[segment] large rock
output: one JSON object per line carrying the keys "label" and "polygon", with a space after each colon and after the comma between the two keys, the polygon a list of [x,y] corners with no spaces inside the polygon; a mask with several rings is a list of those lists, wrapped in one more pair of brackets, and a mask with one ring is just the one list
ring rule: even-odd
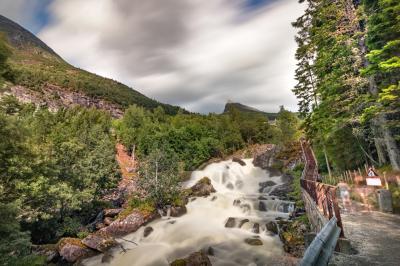
{"label": "large rock", "polygon": [[79,239],[73,238],[63,238],[58,242],[57,247],[58,253],[67,261],[71,263],[73,263],[77,261],[95,254],[95,252],[84,245]]}
{"label": "large rock", "polygon": [[212,193],[216,192],[214,188],[211,183],[211,181],[208,177],[204,177],[198,181],[195,185],[190,188],[190,196],[201,197],[209,196]]}
{"label": "large rock", "polygon": [[101,231],[97,232],[89,235],[82,240],[82,243],[86,246],[93,249],[97,250],[101,252],[104,252],[110,248],[116,245],[117,243],[114,238],[107,234]]}
{"label": "large rock", "polygon": [[268,210],[265,203],[262,201],[259,202],[259,208],[258,206],[259,210],[259,211],[263,211],[264,212],[268,211]]}
{"label": "large rock", "polygon": [[112,236],[122,236],[136,231],[143,225],[153,220],[159,216],[159,214],[155,212],[149,213],[143,213],[136,210],[124,218],[120,218],[114,221],[108,226],[99,230],[105,234]]}
{"label": "large rock", "polygon": [[246,243],[253,246],[258,246],[263,245],[263,242],[258,238],[247,238],[245,239],[245,243]]}
{"label": "large rock", "polygon": [[277,224],[273,221],[271,221],[266,224],[266,229],[270,232],[274,234],[278,234],[278,228]]}
{"label": "large rock", "polygon": [[232,217],[229,217],[226,223],[225,222],[225,227],[227,228],[231,228],[235,227],[236,223],[236,219]]}
{"label": "large rock", "polygon": [[262,151],[258,151],[254,156],[253,161],[254,166],[259,167],[263,169],[267,169],[272,167],[271,166],[275,163],[275,159],[274,159],[276,152],[276,146],[266,146],[266,149]]}
{"label": "large rock", "polygon": [[154,230],[151,226],[147,226],[144,230],[143,237],[145,237],[145,238],[151,234]]}
{"label": "large rock", "polygon": [[280,199],[291,200],[291,198],[288,194],[292,192],[293,192],[293,188],[291,184],[287,183],[286,183],[275,187],[269,194],[269,195],[274,196],[276,196],[280,198]]}
{"label": "large rock", "polygon": [[174,266],[210,266],[212,265],[211,262],[206,254],[202,251],[198,252],[196,252],[191,254],[189,257],[182,259],[178,259],[174,261],[169,265]]}
{"label": "large rock", "polygon": [[243,160],[237,157],[233,157],[232,160],[232,161],[237,163],[241,165],[241,166],[245,166],[246,164]]}
{"label": "large rock", "polygon": [[259,191],[260,193],[264,192],[264,190],[265,188],[274,186],[277,184],[273,181],[269,180],[268,181],[262,182],[259,183]]}
{"label": "large rock", "polygon": [[170,209],[170,216],[173,217],[179,217],[187,213],[187,210],[186,206],[172,206]]}

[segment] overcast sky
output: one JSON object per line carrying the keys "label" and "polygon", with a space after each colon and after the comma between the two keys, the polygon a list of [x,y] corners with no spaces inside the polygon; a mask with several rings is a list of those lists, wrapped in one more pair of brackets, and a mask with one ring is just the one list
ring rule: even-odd
{"label": "overcast sky", "polygon": [[227,100],[238,102],[266,111],[277,111],[280,105],[284,105],[291,110],[297,110],[296,100],[291,91],[295,83],[294,78],[295,61],[294,56],[296,45],[294,41],[295,30],[290,25],[302,12],[302,6],[295,0],[0,0],[0,13],[18,22],[36,34],[66,60],[76,66],[122,82],[152,98],[168,103],[181,106],[191,111],[206,113],[211,112],[221,112]]}

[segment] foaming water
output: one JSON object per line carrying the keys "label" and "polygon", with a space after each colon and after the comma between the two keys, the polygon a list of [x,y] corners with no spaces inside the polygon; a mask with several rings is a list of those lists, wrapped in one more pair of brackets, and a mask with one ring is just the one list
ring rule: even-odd
{"label": "foaming water", "polygon": [[[123,238],[137,243],[137,245],[127,241],[120,242],[128,252],[121,252],[121,248],[116,248],[112,251],[109,262],[101,263],[103,254],[86,260],[83,265],[116,265],[120,266],[129,265],[167,265],[175,259],[185,257],[194,252],[204,250],[209,253],[209,257],[213,265],[272,265],[276,258],[283,255],[282,245],[278,238],[266,230],[265,224],[277,217],[288,218],[288,213],[293,209],[293,204],[268,195],[268,192],[281,183],[281,176],[271,177],[266,171],[252,165],[252,159],[245,159],[245,167],[230,160],[208,165],[204,170],[193,172],[190,180],[183,185],[188,188],[205,176],[209,177],[217,192],[206,198],[199,197],[191,200],[187,206],[188,213],[179,218],[165,217],[147,224],[155,230],[145,238],[143,227],[134,233],[128,235]],[[253,246],[246,243],[244,239],[260,239],[264,245]],[[268,187],[263,188],[259,183],[271,181]],[[229,218],[230,228],[224,227]]]}

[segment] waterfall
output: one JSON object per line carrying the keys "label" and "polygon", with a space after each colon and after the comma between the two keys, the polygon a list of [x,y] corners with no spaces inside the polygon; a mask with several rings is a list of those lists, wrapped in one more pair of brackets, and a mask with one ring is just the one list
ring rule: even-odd
{"label": "waterfall", "polygon": [[[101,264],[101,255],[85,260],[84,264],[89,266],[94,265],[136,265],[140,266],[149,265],[166,265],[178,258],[185,257],[193,252],[203,250],[207,252],[213,265],[271,265],[280,256],[285,255],[278,236],[267,230],[266,224],[277,219],[287,219],[294,206],[292,202],[281,200],[269,194],[274,188],[282,183],[281,176],[270,177],[267,171],[253,165],[251,159],[246,159],[244,166],[230,160],[211,164],[202,170],[194,171],[189,181],[184,183],[183,187],[189,187],[205,176],[209,178],[217,192],[206,198],[197,198],[189,202],[187,206],[187,214],[177,218],[167,216],[147,224],[154,229],[149,236],[144,236],[144,226],[136,232],[123,237],[138,244],[138,246],[128,242],[120,241],[128,251],[123,253],[116,249],[111,260],[107,263]],[[248,239],[257,239],[263,244],[259,245],[250,245]]]}

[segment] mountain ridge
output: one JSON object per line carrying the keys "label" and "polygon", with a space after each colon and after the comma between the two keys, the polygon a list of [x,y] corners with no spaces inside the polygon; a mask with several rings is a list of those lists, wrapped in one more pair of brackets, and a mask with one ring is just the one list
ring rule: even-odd
{"label": "mountain ridge", "polygon": [[[1,15],[0,16],[0,33],[4,34],[12,53],[9,59],[9,64],[11,68],[12,74],[11,82],[6,87],[0,90],[0,95],[9,94],[24,102],[31,102],[37,105],[42,105],[51,106],[54,110],[64,107],[68,107],[72,105],[81,105],[87,107],[93,107],[106,110],[118,118],[129,105],[136,105],[144,107],[148,109],[154,109],[160,106],[164,109],[167,114],[176,114],[180,110],[187,111],[178,106],[162,103],[150,98],[139,92],[117,81],[97,75],[75,67],[71,65],[67,62],[45,43],[33,34],[17,23]],[[81,101],[80,98],[81,95],[85,100]],[[53,91],[52,88],[58,88]],[[18,95],[15,91],[19,91]]]}
{"label": "mountain ridge", "polygon": [[223,113],[228,113],[232,110],[236,110],[240,112],[256,114],[261,114],[267,116],[269,120],[274,120],[277,118],[278,114],[279,113],[271,113],[262,111],[250,106],[240,103],[236,102],[228,101],[225,105]]}

